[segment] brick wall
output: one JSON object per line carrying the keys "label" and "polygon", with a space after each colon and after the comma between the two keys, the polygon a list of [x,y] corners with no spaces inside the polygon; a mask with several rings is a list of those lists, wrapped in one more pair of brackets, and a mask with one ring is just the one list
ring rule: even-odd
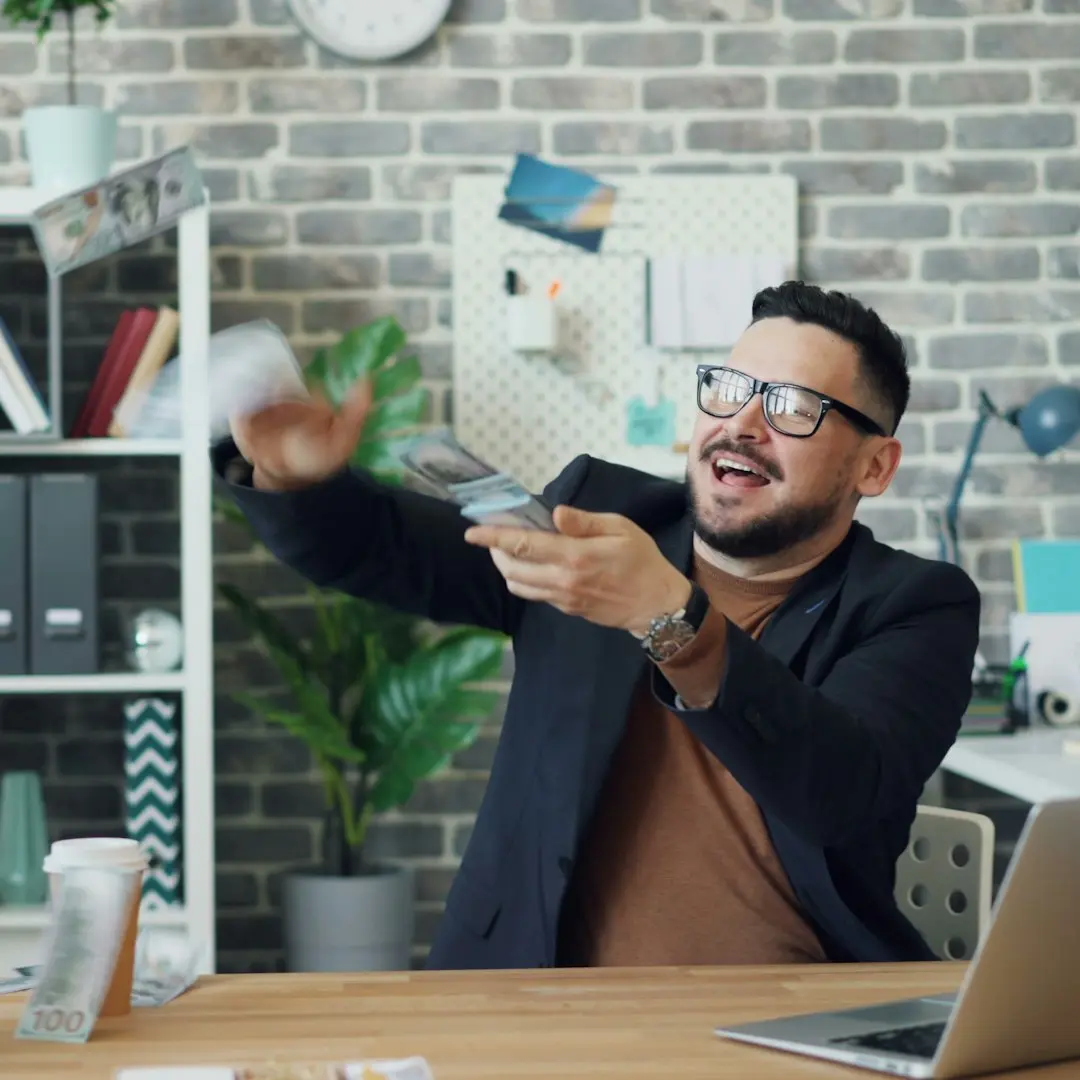
{"label": "brick wall", "polygon": [[[802,184],[803,274],[854,292],[878,306],[911,343],[916,391],[904,430],[907,457],[892,493],[863,515],[886,540],[930,552],[919,499],[946,490],[958,464],[980,387],[1008,405],[1055,378],[1074,378],[1080,359],[1080,258],[1076,102],[1080,95],[1080,5],[1073,0],[460,0],[438,40],[397,64],[367,67],[334,59],[296,32],[283,0],[127,0],[115,26],[80,50],[83,96],[122,110],[122,157],[130,160],[189,140],[197,149],[214,195],[214,324],[269,315],[303,351],[337,331],[391,309],[420,348],[435,418],[446,414],[451,332],[449,182],[457,171],[503,169],[518,149],[602,171],[790,170]],[[307,763],[287,740],[245,717],[226,697],[238,685],[271,685],[274,674],[224,617],[218,630],[218,773],[221,966],[271,966],[278,961],[277,874],[313,856],[319,795]],[[972,569],[984,589],[986,649],[1000,657],[1011,599],[1010,538],[1075,534],[1080,524],[1080,457],[1040,464],[1024,457],[1010,432],[991,428],[970,489],[963,527]],[[58,822],[104,827],[118,823],[116,702],[3,702],[1,758],[43,768]],[[376,828],[376,850],[420,867],[419,940],[424,950],[480,794],[497,729],[495,718],[480,744]],[[110,468],[104,523],[110,606],[175,596],[174,479],[147,462]],[[120,302],[170,295],[169,261],[152,245],[112,265],[82,273],[69,320],[81,346],[71,367],[77,390]],[[26,32],[0,33],[0,182],[23,182],[18,116],[25,104],[57,98],[63,88],[60,41],[38,52]],[[274,606],[304,615],[298,580],[246,548],[242,535],[224,528],[218,538],[218,574],[261,591]],[[0,273],[5,312],[17,313],[33,346],[33,274],[8,240]],[[1007,842],[1024,807],[994,800]],[[986,806],[987,792],[955,784],[951,800]]]}

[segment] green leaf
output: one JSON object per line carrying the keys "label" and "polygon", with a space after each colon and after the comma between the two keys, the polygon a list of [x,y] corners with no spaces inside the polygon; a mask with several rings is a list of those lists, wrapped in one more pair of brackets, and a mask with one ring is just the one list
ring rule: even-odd
{"label": "green leaf", "polygon": [[272,707],[251,694],[239,693],[234,696],[238,702],[245,705],[269,722],[281,727],[304,742],[320,757],[347,763],[362,764],[365,759],[363,751],[348,742],[340,728],[324,728],[313,722],[311,717],[299,712],[291,712]]}
{"label": "green leaf", "polygon": [[420,385],[411,388],[378,402],[364,422],[363,437],[364,441],[370,441],[419,427],[427,405],[428,391]]}
{"label": "green leaf", "polygon": [[381,401],[408,390],[420,379],[422,374],[419,359],[416,355],[402,358],[378,371],[373,380],[373,395],[375,401]]}
{"label": "green leaf", "polygon": [[286,631],[281,623],[269,612],[244,595],[234,586],[228,583],[218,584],[218,592],[232,607],[243,623],[257,638],[261,640],[276,658],[280,654],[306,678],[308,671],[309,662],[301,644]]}

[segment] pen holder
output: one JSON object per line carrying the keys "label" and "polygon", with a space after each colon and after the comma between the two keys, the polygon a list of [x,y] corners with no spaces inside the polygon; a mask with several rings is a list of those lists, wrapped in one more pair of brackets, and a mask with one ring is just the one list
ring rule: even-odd
{"label": "pen holder", "polygon": [[559,316],[557,304],[548,296],[511,295],[507,299],[507,331],[509,343],[516,352],[557,352],[559,333]]}

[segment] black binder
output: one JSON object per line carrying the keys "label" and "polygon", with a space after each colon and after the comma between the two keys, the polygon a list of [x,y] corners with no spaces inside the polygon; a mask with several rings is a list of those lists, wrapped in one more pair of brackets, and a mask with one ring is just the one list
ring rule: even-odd
{"label": "black binder", "polygon": [[30,479],[30,606],[31,610],[30,667],[33,674],[63,675],[93,673],[99,671],[99,562],[97,477],[91,474],[37,474]]}
{"label": "black binder", "polygon": [[20,475],[2,475],[0,479],[0,675],[22,675],[28,671],[28,576],[27,553],[27,479]]}

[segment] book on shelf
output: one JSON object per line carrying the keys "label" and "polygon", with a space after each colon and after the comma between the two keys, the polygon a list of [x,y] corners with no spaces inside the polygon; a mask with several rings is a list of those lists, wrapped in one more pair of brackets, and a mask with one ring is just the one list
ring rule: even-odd
{"label": "book on shelf", "polygon": [[124,311],[117,322],[90,390],[70,431],[71,438],[122,437],[133,420],[144,393],[168,358],[179,337],[179,315],[172,307],[164,306],[157,310],[141,307]]}
{"label": "book on shelf", "polygon": [[49,430],[50,419],[43,399],[28,369],[20,349],[4,321],[0,317],[0,405],[15,431],[20,434],[29,434]]}

